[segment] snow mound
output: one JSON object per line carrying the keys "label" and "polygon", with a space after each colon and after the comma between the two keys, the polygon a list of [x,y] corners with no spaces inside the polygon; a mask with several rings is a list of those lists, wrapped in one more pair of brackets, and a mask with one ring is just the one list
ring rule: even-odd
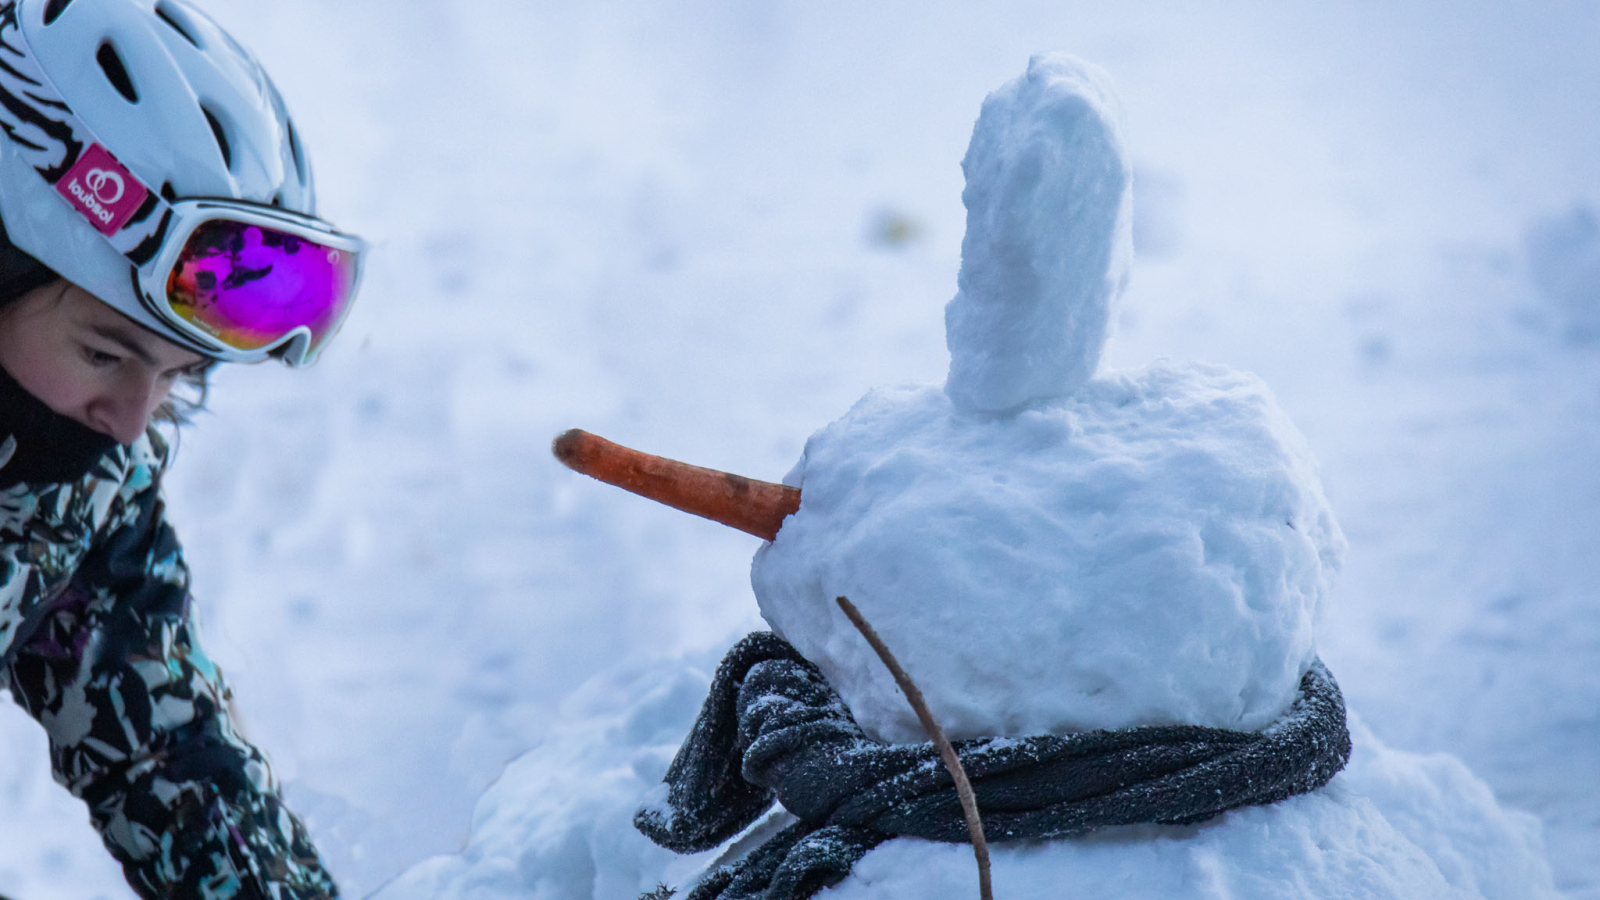
{"label": "snow mound", "polygon": [[946,332],[951,361],[946,390],[963,409],[997,411],[1070,392],[1094,374],[1110,330],[1112,305],[1124,287],[1132,259],[1132,163],[1125,144],[1121,110],[1104,70],[1061,53],[1033,57],[1025,74],[986,98],[963,163],[967,222],[957,294],[946,308]]}
{"label": "snow mound", "polygon": [[564,704],[562,717],[545,743],[509,764],[500,779],[482,795],[475,810],[470,841],[460,854],[439,856],[418,864],[374,895],[373,900],[584,900],[601,897],[633,900],[664,881],[681,884],[706,864],[703,856],[679,857],[653,844],[632,827],[632,817],[645,794],[658,787],[709,686],[709,679],[700,668],[678,661],[626,665],[596,677]]}
{"label": "snow mound", "polygon": [[[1237,810],[1196,826],[1140,826],[1116,829],[1086,839],[1018,845],[991,845],[994,895],[1012,900],[1054,900],[1061,897],[1116,897],[1122,900],[1337,900],[1535,900],[1559,897],[1544,856],[1539,824],[1532,816],[1500,809],[1487,787],[1453,756],[1405,754],[1388,748],[1353,721],[1354,751],[1349,765],[1327,788],[1268,806]],[[851,877],[823,895],[831,900],[902,898],[966,900],[978,893],[971,847],[900,838],[883,844],[856,865]]]}
{"label": "snow mound", "polygon": [[[1013,900],[1053,900],[1061,896],[1254,900],[1431,900],[1541,900],[1559,897],[1544,859],[1539,823],[1532,816],[1501,810],[1487,787],[1453,756],[1412,754],[1388,749],[1352,716],[1354,749],[1349,766],[1322,790],[1268,806],[1237,810],[1195,826],[1135,826],[1065,841],[991,844],[996,895]],[[479,802],[469,845],[460,853],[423,862],[377,893],[372,900],[632,900],[661,883],[687,889],[718,851],[680,858],[647,842],[630,824],[634,810],[654,791],[707,686],[703,667],[672,660],[648,666],[631,665],[593,680],[569,706],[547,743],[516,760]],[[820,896],[835,900],[860,897],[964,900],[977,894],[971,847],[898,838],[880,846],[857,864],[851,876]]]}
{"label": "snow mound", "polygon": [[1098,379],[1070,397],[1002,419],[961,411],[934,387],[875,391],[809,441],[797,470],[803,477],[802,507],[755,559],[752,579],[764,618],[823,670],[870,735],[891,743],[924,740],[920,726],[886,670],[831,600],[848,595],[874,625],[920,685],[936,717],[952,736],[1012,735],[1185,722],[1246,730],[1263,728],[1288,705],[1313,652],[1313,629],[1345,547],[1303,438],[1256,377],[1213,366],[1159,363],[1145,370]]}

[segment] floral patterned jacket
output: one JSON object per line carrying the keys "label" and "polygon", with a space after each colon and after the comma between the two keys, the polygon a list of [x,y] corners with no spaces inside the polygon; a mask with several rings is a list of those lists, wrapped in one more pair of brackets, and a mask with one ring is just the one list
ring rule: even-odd
{"label": "floral patterned jacket", "polygon": [[158,486],[169,450],[154,430],[144,439],[106,454],[86,478],[72,484],[18,485],[0,492],[0,669],[15,698],[47,730],[56,779],[88,805],[94,825],[137,893],[148,900],[310,900],[338,895],[300,822],[284,808],[264,757],[235,731],[229,715],[230,690],[199,647],[188,590],[189,574],[174,532],[166,520]]}

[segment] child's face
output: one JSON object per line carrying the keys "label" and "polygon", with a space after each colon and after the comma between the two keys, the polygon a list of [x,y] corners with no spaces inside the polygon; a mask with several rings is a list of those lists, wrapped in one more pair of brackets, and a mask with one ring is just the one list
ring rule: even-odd
{"label": "child's face", "polygon": [[73,283],[58,281],[35,290],[0,310],[0,364],[20,385],[53,410],[128,445],[140,437],[178,379],[188,371],[207,364],[208,359],[145,330]]}

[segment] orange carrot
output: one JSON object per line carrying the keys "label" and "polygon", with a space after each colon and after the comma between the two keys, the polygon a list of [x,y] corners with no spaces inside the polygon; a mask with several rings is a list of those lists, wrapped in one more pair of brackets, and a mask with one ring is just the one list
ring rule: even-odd
{"label": "orange carrot", "polygon": [[717,470],[699,467],[625,447],[579,429],[571,429],[558,436],[552,444],[553,453],[560,461],[573,470],[688,513],[707,518],[770,541],[775,538],[786,517],[799,509],[801,490],[789,486],[750,479]]}

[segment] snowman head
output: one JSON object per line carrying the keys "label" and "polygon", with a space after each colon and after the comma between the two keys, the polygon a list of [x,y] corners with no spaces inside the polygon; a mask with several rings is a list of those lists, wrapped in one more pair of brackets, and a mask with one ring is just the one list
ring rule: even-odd
{"label": "snowman head", "polygon": [[788,482],[802,488],[803,502],[753,562],[752,581],[764,618],[827,675],[867,732],[887,741],[920,740],[921,728],[887,672],[831,600],[849,595],[906,665],[949,735],[967,737],[1183,723],[1245,729],[1262,727],[1283,711],[1314,653],[1312,632],[1344,547],[1305,441],[1258,378],[1219,367],[1162,363],[1135,372],[1096,373],[1131,262],[1131,167],[1119,107],[1103,71],[1066,55],[1044,55],[984,102],[965,160],[967,224],[958,289],[945,314],[951,362],[946,385],[872,391],[842,418],[813,435]]}

